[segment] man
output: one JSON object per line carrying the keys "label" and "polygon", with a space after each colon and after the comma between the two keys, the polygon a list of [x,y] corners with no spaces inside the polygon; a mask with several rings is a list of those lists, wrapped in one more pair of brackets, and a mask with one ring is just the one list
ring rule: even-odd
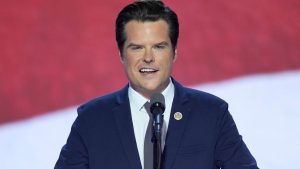
{"label": "man", "polygon": [[78,116],[73,125],[67,143],[63,148],[55,167],[57,169],[139,169],[143,168],[150,169],[146,163],[147,152],[144,156],[144,143],[149,117],[144,105],[154,93],[161,93],[165,96],[164,128],[162,136],[163,151],[161,168],[168,169],[214,169],[218,168],[231,169],[257,169],[256,163],[243,141],[228,110],[227,103],[212,95],[183,87],[171,77],[172,67],[176,59],[176,51],[179,28],[177,16],[172,10],[159,1],[139,1],[128,5],[120,12],[116,21],[116,38],[118,45],[122,64],[129,81],[129,85],[117,92],[93,100],[78,108]]}

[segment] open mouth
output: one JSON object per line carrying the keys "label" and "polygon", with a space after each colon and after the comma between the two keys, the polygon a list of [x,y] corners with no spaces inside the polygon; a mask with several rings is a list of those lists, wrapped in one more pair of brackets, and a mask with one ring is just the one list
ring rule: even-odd
{"label": "open mouth", "polygon": [[141,73],[146,74],[150,74],[154,73],[158,71],[157,69],[149,68],[142,68],[138,71]]}

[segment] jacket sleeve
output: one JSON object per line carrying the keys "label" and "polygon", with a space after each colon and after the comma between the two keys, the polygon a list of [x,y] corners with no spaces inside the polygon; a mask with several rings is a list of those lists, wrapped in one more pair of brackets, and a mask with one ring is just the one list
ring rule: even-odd
{"label": "jacket sleeve", "polygon": [[60,153],[60,155],[58,160],[55,165],[54,169],[87,169],[89,168],[88,161],[88,152],[83,139],[80,134],[80,132],[78,126],[78,117],[73,124],[71,130],[70,134],[67,140],[67,142],[63,147]]}
{"label": "jacket sleeve", "polygon": [[225,103],[220,107],[223,113],[220,117],[219,122],[219,130],[217,142],[215,152],[215,158],[216,168],[229,169],[258,169],[256,162],[254,158],[251,154],[243,140],[241,135],[239,135],[237,128],[233,119],[228,110],[228,105],[229,104]]}

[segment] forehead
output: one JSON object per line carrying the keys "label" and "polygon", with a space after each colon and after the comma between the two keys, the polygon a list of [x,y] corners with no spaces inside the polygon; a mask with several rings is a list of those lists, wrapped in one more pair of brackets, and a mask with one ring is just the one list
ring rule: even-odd
{"label": "forehead", "polygon": [[131,20],[133,21],[129,21],[125,26],[125,30],[126,40],[130,40],[132,38],[151,38],[149,37],[156,38],[169,38],[169,27],[166,21],[162,20],[154,21],[143,21]]}

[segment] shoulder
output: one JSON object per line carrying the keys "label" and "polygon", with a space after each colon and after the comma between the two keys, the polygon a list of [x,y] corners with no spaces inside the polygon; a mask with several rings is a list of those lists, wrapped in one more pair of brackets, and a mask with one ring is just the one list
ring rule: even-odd
{"label": "shoulder", "polygon": [[226,102],[222,99],[212,94],[199,90],[192,88],[187,87],[182,85],[174,79],[172,77],[172,81],[174,85],[175,89],[175,95],[177,95],[177,97],[181,97],[196,100],[203,101],[207,103],[210,103],[221,104]]}
{"label": "shoulder", "polygon": [[110,105],[113,105],[114,101],[115,103],[116,101],[117,92],[113,93],[112,93],[102,96],[92,99],[83,104],[79,106],[77,110],[79,114],[81,113],[90,111],[101,108],[104,108]]}
{"label": "shoulder", "polygon": [[77,111],[78,115],[76,119],[73,124],[73,128],[75,128],[78,132],[82,131],[82,133],[90,133],[90,131],[93,131],[97,129],[95,128],[101,128],[111,120],[112,120],[114,115],[113,111],[120,103],[118,100],[119,98],[128,96],[124,94],[125,90],[124,89],[119,91],[118,91],[98,97],[90,100],[83,104],[78,107]]}
{"label": "shoulder", "polygon": [[226,102],[221,98],[212,94],[206,92],[191,88],[184,87],[184,89],[188,97],[193,100],[200,101],[203,103],[209,104],[218,105],[226,104]]}
{"label": "shoulder", "polygon": [[214,95],[206,92],[191,88],[184,86],[179,83],[173,79],[172,78],[175,89],[175,98],[181,98],[180,100],[184,101],[188,101],[191,105],[189,105],[195,108],[204,108],[212,110],[222,109],[221,111],[228,108],[228,104],[222,99],[217,96]]}
{"label": "shoulder", "polygon": [[184,87],[183,91],[184,90],[186,94],[187,100],[186,104],[187,104],[191,113],[190,112],[191,119],[195,120],[194,123],[199,123],[200,120],[202,124],[206,124],[208,126],[212,125],[208,123],[211,123],[219,126],[219,130],[223,124],[227,122],[231,122],[231,116],[228,109],[228,105],[227,102],[217,96],[214,95],[206,92]]}
{"label": "shoulder", "polygon": [[175,89],[175,97],[184,98],[183,100],[188,100],[188,101],[193,103],[197,105],[195,106],[204,106],[202,105],[209,106],[214,106],[212,107],[223,105],[227,105],[227,103],[222,99],[212,94],[202,91],[184,86],[179,83],[173,79],[172,78]]}
{"label": "shoulder", "polygon": [[127,87],[124,88],[118,91],[101,96],[93,99],[79,106],[77,110],[79,116],[81,116],[83,114],[92,114],[96,112],[98,114],[102,112],[106,112],[112,109],[125,100],[128,99],[127,91]]}
{"label": "shoulder", "polygon": [[199,116],[201,114],[205,114],[205,116],[214,118],[218,117],[223,116],[228,113],[228,103],[219,97],[209,93],[195,89],[184,87],[183,86],[183,90],[185,94],[187,99],[186,99],[189,105],[193,111],[198,112]]}

